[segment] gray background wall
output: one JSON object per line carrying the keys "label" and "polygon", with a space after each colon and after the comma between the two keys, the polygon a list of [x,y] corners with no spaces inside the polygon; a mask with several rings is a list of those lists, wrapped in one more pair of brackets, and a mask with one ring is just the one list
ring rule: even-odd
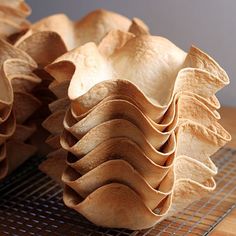
{"label": "gray background wall", "polygon": [[231,80],[231,84],[217,94],[220,100],[223,105],[236,106],[236,0],[146,0],[58,0],[26,0],[33,10],[30,20],[35,21],[50,14],[61,12],[65,13],[73,19],[78,19],[87,13],[97,8],[104,8],[118,12],[131,18],[136,16],[142,19],[149,25],[152,34],[166,37],[183,49],[187,51],[192,43],[207,52],[218,61],[221,66],[226,70]]}

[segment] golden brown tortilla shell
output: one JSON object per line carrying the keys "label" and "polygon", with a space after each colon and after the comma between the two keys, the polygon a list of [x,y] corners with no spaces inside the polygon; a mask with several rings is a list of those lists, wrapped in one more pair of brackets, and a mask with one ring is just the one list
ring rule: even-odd
{"label": "golden brown tortilla shell", "polygon": [[[218,130],[218,132],[224,135],[224,131],[221,126],[218,125],[215,121],[216,118],[214,113],[213,113],[203,104],[199,102],[196,99],[189,96],[179,96],[180,118],[185,119],[189,119],[193,121],[198,121],[204,125],[209,125],[214,126],[214,128]],[[79,122],[75,124],[77,125],[70,124],[70,119],[65,119],[65,123],[64,125],[66,129],[79,139],[84,135],[91,129],[102,123],[111,119],[117,118],[116,116],[112,116],[107,119],[102,121],[99,115],[104,118],[103,114],[107,115],[110,110],[104,111],[101,107],[100,109],[95,110],[89,114],[91,117],[91,123],[92,127],[88,126],[90,124],[85,122]],[[139,127],[144,133],[145,137],[155,146],[155,144],[151,142],[150,137],[150,133],[146,131],[148,131],[148,124],[146,128]],[[121,105],[121,118],[123,113],[129,109],[122,106]],[[110,106],[111,112],[111,116],[112,114],[112,109],[115,110],[118,108],[117,103],[116,106]],[[137,125],[137,122],[133,120],[130,121]],[[137,113],[134,117],[138,119]],[[153,135],[153,137],[157,138],[157,135]],[[141,119],[142,126],[144,123]],[[84,119],[88,119],[89,115]],[[98,119],[97,123],[93,123]],[[127,118],[124,115],[123,118]],[[70,113],[68,111],[67,115]],[[160,140],[157,141],[160,142]]]}
{"label": "golden brown tortilla shell", "polygon": [[7,152],[6,158],[1,161],[0,164],[0,177],[1,179],[5,177],[6,175],[11,173],[14,170],[26,160],[34,154],[35,154],[36,150],[37,149],[33,146],[28,144],[26,144],[22,142],[10,141],[6,143],[6,154]]}
{"label": "golden brown tortilla shell", "polygon": [[57,134],[61,134],[61,132],[63,129],[63,121],[65,113],[65,110],[60,110],[51,114],[42,124],[42,126],[52,134],[56,135]]}
{"label": "golden brown tortilla shell", "polygon": [[[79,158],[85,155],[91,151],[97,146],[103,142],[109,139],[119,137],[126,137],[136,143],[143,150],[145,154],[157,164],[162,165],[166,162],[167,157],[173,153],[175,149],[175,138],[173,134],[171,135],[166,144],[162,147],[161,151],[159,151],[153,147],[145,137],[144,135],[138,128],[128,121],[122,120],[122,122],[118,119],[101,124],[93,129],[88,133],[79,141],[72,137],[72,136],[68,131],[64,131],[61,137],[61,145],[65,150],[69,151]],[[88,142],[88,140],[95,140],[92,142]],[[120,128],[124,126],[125,130]],[[113,132],[117,130],[119,132]],[[113,129],[109,129],[112,127]],[[96,137],[96,139],[93,138]]]}
{"label": "golden brown tortilla shell", "polygon": [[[210,90],[204,96],[208,103],[217,101],[214,96],[215,92],[228,83],[228,78],[226,73],[224,79],[220,78],[214,74],[206,67],[204,71],[202,66],[200,68],[185,68],[188,64],[192,65],[192,57],[185,58],[185,53],[180,50],[164,38],[148,36],[141,36],[132,38],[114,52],[110,58],[112,62],[109,64],[107,59],[100,53],[95,44],[89,43],[79,48],[73,50],[64,55],[56,60],[53,64],[48,67],[48,71],[55,77],[57,81],[61,81],[71,79],[69,90],[69,96],[72,100],[76,99],[80,99],[80,112],[82,109],[87,110],[82,106],[92,107],[105,97],[111,94],[110,88],[105,87],[101,88],[100,92],[96,91],[93,95],[86,93],[95,85],[102,82],[100,80],[110,80],[120,76],[122,80],[128,79],[132,83],[136,84],[137,87],[142,88],[143,96],[147,96],[150,102],[154,103],[158,109],[159,117],[155,115],[155,119],[160,119],[162,115],[166,110],[172,100],[175,93],[175,85],[178,93],[183,86],[183,91],[193,92],[200,96],[197,90],[201,83],[197,83],[196,78],[196,73],[200,81],[207,81],[213,85],[205,87]],[[156,58],[153,61],[149,58],[152,63],[141,63],[140,61],[145,60],[144,53],[142,60],[135,54],[143,43],[147,48],[147,52],[150,46],[153,50],[151,57]],[[153,64],[164,49],[169,52],[168,63],[172,64],[171,68],[159,65],[157,66]],[[144,65],[148,67],[144,69],[146,73],[143,78],[139,78],[142,74],[142,68]],[[85,55],[86,61],[91,61],[91,64],[82,62],[81,55]],[[216,63],[207,57],[205,63]],[[114,93],[120,94],[116,85],[113,89]],[[129,61],[131,69],[127,72],[127,61]],[[193,50],[197,51],[199,49],[192,47],[189,53],[191,54]],[[64,73],[62,68],[67,68],[70,72]],[[179,86],[178,80],[187,85]],[[89,100],[85,100],[84,92],[88,96]],[[212,107],[217,107],[219,104],[212,104]],[[144,78],[150,83],[143,83]],[[85,78],[90,77],[89,83]],[[89,57],[93,54],[93,59]],[[156,94],[157,90],[161,92]],[[165,82],[161,81],[165,78]],[[89,105],[93,101],[93,105]],[[112,69],[110,64],[113,64]],[[216,70],[220,70],[218,67]],[[115,75],[113,77],[113,71]],[[159,75],[158,77],[155,73]],[[65,74],[67,74],[66,79]]]}
{"label": "golden brown tortilla shell", "polygon": [[129,164],[123,160],[110,160],[100,165],[82,176],[70,167],[66,168],[62,176],[62,181],[67,185],[77,192],[81,197],[85,198],[97,189],[107,184],[112,182],[116,182],[121,183],[128,186],[140,195],[145,205],[152,210],[156,208],[159,204],[166,196],[170,194],[174,185],[174,177],[172,171],[168,172],[166,177],[164,179],[160,184],[157,189],[152,188],[142,176]]}
{"label": "golden brown tortilla shell", "polygon": [[15,117],[13,112],[12,112],[6,121],[0,124],[0,145],[1,145],[14,134],[16,127],[16,122]]}
{"label": "golden brown tortilla shell", "polygon": [[29,37],[37,32],[50,31],[57,33],[63,40],[64,41],[67,48],[73,48],[74,46],[74,39],[73,24],[67,16],[63,14],[55,14],[42,19],[31,25],[30,30],[28,30],[26,34],[25,34],[16,42],[16,46],[20,44],[21,42],[26,40]]}
{"label": "golden brown tortilla shell", "polygon": [[[103,117],[110,115],[119,118],[119,117],[129,119],[135,116],[137,117],[132,120],[139,120],[137,123],[141,121],[148,123],[156,129],[162,132],[166,132],[171,130],[176,125],[177,121],[178,114],[178,110],[176,110],[176,101],[172,102],[161,121],[157,123],[152,120],[149,116],[143,113],[136,102],[131,98],[126,96],[118,95],[113,95],[105,98],[97,105],[92,108],[85,113],[81,114],[82,115],[76,116],[77,112],[72,109],[66,113],[68,113],[65,117],[66,122],[68,116],[68,123],[69,119],[78,121],[78,126],[80,122],[84,126],[89,119],[94,116],[94,120],[98,117],[105,116]],[[71,116],[71,115],[75,118],[73,119]]]}
{"label": "golden brown tortilla shell", "polygon": [[24,1],[20,1],[14,0],[10,1],[2,0],[0,3],[0,14],[1,12],[0,21],[0,32],[1,38],[3,38],[10,41],[13,37],[25,30],[29,28],[30,24],[25,18],[31,13],[31,9],[30,8]]}
{"label": "golden brown tortilla shell", "polygon": [[52,150],[56,150],[60,148],[61,148],[60,139],[60,135],[52,135],[48,136],[48,137],[45,142],[52,148],[54,149]]}
{"label": "golden brown tortilla shell", "polygon": [[[61,138],[61,143],[62,147],[71,152],[77,156],[85,155],[86,154],[93,149],[102,142],[111,138],[120,137],[126,137],[134,141],[140,146],[148,146],[154,153],[162,147],[168,139],[169,137],[166,138],[153,136],[152,144],[153,143],[157,144],[154,146],[149,142],[148,133],[144,133],[138,129],[139,128],[127,120],[121,119],[113,119],[115,120],[108,121],[101,124],[92,129],[86,134],[78,141],[68,131],[64,131]],[[77,134],[73,132],[73,135]],[[91,140],[95,140],[92,143]]]}
{"label": "golden brown tortilla shell", "polygon": [[159,165],[152,161],[152,157],[146,155],[142,149],[136,144],[132,141],[126,138],[112,138],[102,143],[86,155],[80,159],[76,158],[73,154],[69,153],[67,159],[67,164],[73,168],[82,175],[93,169],[106,161],[111,160],[121,159],[126,161],[132,165],[146,180],[153,188],[156,188],[160,182],[164,177],[171,166],[173,164],[174,154],[170,154],[169,156],[165,153],[160,153],[160,160],[162,157],[164,163],[163,165]]}
{"label": "golden brown tortilla shell", "polygon": [[179,125],[176,131],[177,146],[176,149],[176,156],[180,156],[183,155],[188,156],[201,162],[211,169],[216,173],[217,170],[214,164],[209,157],[214,154],[217,150],[230,140],[230,135],[225,131],[221,128],[222,134],[215,132],[211,129],[197,123],[188,121],[186,121]]}
{"label": "golden brown tortilla shell", "polygon": [[135,35],[131,33],[118,30],[111,30],[101,41],[98,46],[99,50],[105,57],[109,57],[110,56],[118,49],[123,46],[124,46],[124,44],[132,38],[136,36]]}
{"label": "golden brown tortilla shell", "polygon": [[[44,32],[39,32],[35,33],[27,38],[23,41],[19,43],[18,43],[17,47],[29,54],[37,63],[42,68],[54,61],[55,59],[63,54],[67,51],[66,47],[62,39],[57,33],[49,31],[42,31]],[[53,46],[53,51],[52,48],[52,44]]]}
{"label": "golden brown tortilla shell", "polygon": [[57,100],[56,100],[53,102],[49,104],[49,108],[52,113],[54,113],[60,110],[64,110],[62,109],[67,110],[69,108],[70,104],[70,102],[68,98],[62,98]]}
{"label": "golden brown tortilla shell", "polygon": [[7,151],[8,169],[8,173],[10,173],[20,165],[26,160],[30,157],[36,153],[36,147],[33,146],[29,144],[14,141],[11,141],[7,142]]}
{"label": "golden brown tortilla shell", "polygon": [[17,10],[22,14],[26,16],[27,16],[31,13],[31,9],[29,5],[26,4],[24,0],[10,0],[12,1],[6,0],[1,0],[1,5],[3,6],[7,6]]}
{"label": "golden brown tortilla shell", "polygon": [[175,184],[175,189],[173,195],[172,203],[169,213],[168,211],[168,216],[170,216],[176,214],[181,211],[193,202],[200,199],[215,190],[216,186],[216,184],[213,178],[210,178],[203,183],[201,184],[197,182],[193,181],[189,179],[179,179]]}
{"label": "golden brown tortilla shell", "polygon": [[164,204],[160,203],[161,207],[160,213],[156,214],[146,207],[138,194],[130,188],[122,184],[116,183],[112,183],[107,185],[103,186],[95,191],[91,194],[84,200],[78,197],[78,195],[72,190],[66,186],[64,192],[63,199],[66,205],[72,208],[77,211],[91,221],[97,225],[106,227],[119,228],[126,228],[135,230],[138,229],[148,228],[154,225],[161,220],[163,215],[165,215],[168,210],[170,206],[171,199],[170,198],[165,201]]}
{"label": "golden brown tortilla shell", "polygon": [[33,88],[41,83],[42,80],[32,71],[34,71],[36,67],[28,62],[21,59],[17,59],[13,58],[14,59],[8,59],[4,62],[3,67],[4,72],[6,76],[11,82],[14,92],[31,92]]}
{"label": "golden brown tortilla shell", "polygon": [[14,110],[17,123],[21,124],[27,120],[40,106],[41,105],[40,101],[30,94],[26,93],[17,92],[15,93],[14,94],[14,99],[13,108]]}
{"label": "golden brown tortilla shell", "polygon": [[174,168],[176,180],[181,179],[190,179],[199,183],[203,183],[209,179],[210,178],[217,174],[217,170],[213,170],[208,167],[203,163],[197,160],[190,157],[184,156],[179,156],[175,159]]}
{"label": "golden brown tortilla shell", "polygon": [[[175,188],[172,202],[172,194],[162,203],[159,204],[162,206],[157,206],[156,213],[145,207],[141,199],[131,188],[119,183],[113,183],[100,187],[85,199],[81,199],[73,190],[66,186],[64,192],[63,199],[66,205],[72,208],[97,225],[105,227],[126,228],[134,230],[148,228],[153,226],[168,216],[179,211],[181,209],[200,197],[212,192],[215,188],[215,183],[213,179],[210,179],[203,184],[198,184],[196,181],[182,179],[177,181]],[[189,192],[185,190],[189,188]],[[182,199],[188,199],[186,201]]]}
{"label": "golden brown tortilla shell", "polygon": [[[174,154],[164,153],[159,153],[160,159],[162,163],[166,162],[165,166],[158,165],[145,155],[138,145],[126,138],[114,138],[106,141],[101,144],[81,159],[78,159],[70,153],[68,153],[67,165],[69,165],[74,168],[82,175],[93,169],[103,163],[109,160],[118,159],[122,159],[126,161],[132,165],[147,181],[153,188],[157,187],[159,183],[158,179],[162,180],[171,166],[173,162]],[[49,153],[48,157],[54,156],[66,158],[66,151],[62,149]],[[53,170],[57,165],[55,160],[54,166],[48,166],[49,172],[44,171],[50,176],[53,174]]]}
{"label": "golden brown tortilla shell", "polygon": [[5,20],[7,22],[11,22],[12,24],[19,25],[30,23],[28,21],[24,19],[25,15],[18,9],[13,8],[9,6],[3,5],[0,2],[0,9],[1,17],[0,15],[1,20]]}
{"label": "golden brown tortilla shell", "polygon": [[[174,84],[175,78],[185,59],[185,53],[169,41],[160,37],[146,36],[142,35],[131,39],[121,48],[114,53],[110,58],[110,64],[108,63],[108,59],[101,54],[94,43],[88,43],[79,48],[73,50],[69,52],[61,58],[57,59],[57,62],[65,60],[69,61],[74,65],[76,69],[69,87],[69,98],[73,100],[85,93],[93,86],[97,83],[101,82],[101,80],[110,80],[116,78],[120,78],[128,80],[133,83],[138,87],[141,88],[144,93],[158,105],[165,106],[165,100],[170,100],[171,94],[167,94],[167,93]],[[144,48],[140,49],[144,45],[150,54],[148,55],[150,63],[141,63],[142,62],[146,61],[145,55],[140,56],[138,52]],[[159,59],[163,49],[167,54],[168,52],[167,61]],[[149,83],[143,83],[143,77],[142,68],[144,64],[148,68],[145,68],[145,80],[149,80]],[[83,60],[77,55],[83,55],[87,60],[92,62],[83,64]],[[160,93],[154,93],[154,90],[160,89],[160,85],[162,85],[162,89]],[[126,71],[127,65],[127,61],[133,65],[127,66],[131,69]],[[89,83],[83,79],[89,76],[90,78]],[[156,66],[155,61],[160,61],[161,65]],[[148,50],[152,47],[152,51]],[[94,58],[90,58],[92,54]],[[170,67],[166,66],[170,63]],[[93,67],[95,63],[97,67]],[[162,83],[164,79],[166,83]],[[168,91],[164,88],[168,87]]]}
{"label": "golden brown tortilla shell", "polygon": [[11,58],[18,59],[22,59],[24,61],[29,63],[30,64],[35,66],[36,68],[36,63],[34,61],[28,54],[21,50],[14,47],[8,43],[4,40],[0,39],[0,64],[2,65],[4,61]]}
{"label": "golden brown tortilla shell", "polygon": [[12,137],[11,136],[11,140],[19,141],[23,142],[27,140],[28,138],[32,136],[32,135],[36,130],[36,126],[34,125],[29,125],[31,126],[26,125],[22,125],[18,124],[17,123],[15,131]]}
{"label": "golden brown tortilla shell", "polygon": [[179,93],[181,94],[177,94],[178,96],[178,109],[178,115],[179,119],[183,119],[192,121],[200,124],[205,126],[214,125],[217,127],[217,121],[220,117],[218,112],[214,112],[206,105],[200,101],[195,97],[194,97],[189,94]]}
{"label": "golden brown tortilla shell", "polygon": [[130,32],[136,35],[136,36],[141,35],[149,34],[149,29],[147,25],[140,19],[135,17],[135,18],[132,19],[132,23],[129,29],[129,33]]}
{"label": "golden brown tortilla shell", "polygon": [[[81,117],[75,117],[74,120],[69,111],[66,113],[64,125],[67,130],[72,131],[74,129],[77,136],[80,132],[82,137],[86,133],[92,128],[103,122],[116,118],[121,118],[126,119],[132,122],[136,125],[142,130],[144,129],[148,130],[149,126],[161,131],[163,131],[166,127],[165,132],[171,132],[172,129],[175,128],[175,124],[178,120],[175,118],[178,117],[195,121],[204,124],[204,122],[216,123],[215,119],[219,119],[218,113],[213,113],[207,106],[199,101],[195,97],[191,97],[191,96],[184,93],[180,93],[182,94],[177,94],[177,96],[171,104],[171,105],[167,112],[164,116],[163,123],[157,124],[151,120],[146,116],[134,105],[124,100],[110,100],[100,103],[92,109],[90,113],[86,113],[87,116],[80,120],[76,124],[76,120]],[[170,122],[165,124],[165,118],[170,120]],[[142,128],[143,124],[147,124],[146,128]],[[175,108],[176,104],[176,99],[178,104],[178,108]],[[173,118],[168,118],[171,116]],[[170,123],[172,120],[172,124]]]}
{"label": "golden brown tortilla shell", "polygon": [[30,30],[22,37],[20,38],[19,43],[34,34],[38,32],[47,31],[51,31],[57,33],[63,40],[68,50],[76,47],[82,45],[87,42],[93,41],[98,44],[104,36],[110,31],[114,29],[119,29],[127,32],[132,22],[129,19],[114,12],[99,9],[90,13],[78,21],[73,23],[66,15],[62,14],[51,15],[51,16],[44,18],[32,25]]}
{"label": "golden brown tortilla shell", "polygon": [[[111,80],[98,83],[85,94],[78,98],[74,101],[72,101],[72,107],[74,114],[78,116],[86,112],[92,108],[105,98],[112,95],[122,95],[130,97],[134,100],[140,109],[145,114],[158,123],[160,121],[167,109],[166,108],[162,108],[151,103],[139,89],[128,81],[120,80]],[[210,102],[210,107],[217,108],[218,105],[212,104],[212,100],[207,100],[202,97],[201,99],[200,95],[191,93],[185,89],[183,93],[189,93],[199,99],[203,102],[208,105]],[[185,73],[188,74],[188,71]]]}
{"label": "golden brown tortilla shell", "polygon": [[217,78],[219,84],[223,84],[225,85],[229,84],[229,79],[227,74],[214,59],[204,52],[198,48],[193,46],[190,49],[186,58],[185,65],[185,67],[200,68],[198,69],[204,70],[210,73],[214,76],[218,78],[218,80]]}
{"label": "golden brown tortilla shell", "polygon": [[[124,119],[129,121],[135,125],[143,132],[145,136],[150,142],[154,146],[156,146],[158,141],[162,143],[161,139],[168,140],[164,137],[169,137],[170,133],[172,133],[177,123],[177,119],[174,119],[173,123],[164,130],[166,131],[160,131],[159,126],[152,122],[135,106],[130,103],[123,100],[111,100],[111,101],[104,103],[100,106],[99,106],[90,113],[83,119],[75,124],[71,123],[69,117],[67,116],[64,123],[64,127],[76,137],[78,138],[82,137],[93,128],[107,121],[114,119]],[[155,139],[160,139],[157,141],[151,141]]]}
{"label": "golden brown tortilla shell", "polygon": [[0,31],[1,29],[0,37],[3,39],[7,40],[12,36],[22,31],[24,31],[29,28],[29,23],[26,21],[18,25],[11,21],[0,18]]}
{"label": "golden brown tortilla shell", "polygon": [[101,9],[100,9],[90,12],[90,13],[77,22],[75,24],[75,33],[77,41],[77,45],[83,45],[88,42],[92,41],[96,43],[97,44],[101,41],[108,32],[115,29],[123,31],[128,31],[131,24],[131,21],[127,18],[123,16],[113,12]]}
{"label": "golden brown tortilla shell", "polygon": [[69,84],[69,80],[68,80],[61,82],[60,83],[55,80],[49,85],[49,89],[54,93],[56,97],[60,99],[60,98],[64,98],[67,97],[67,92]]}
{"label": "golden brown tortilla shell", "polygon": [[49,154],[47,160],[43,161],[39,166],[39,169],[46,174],[56,182],[60,184],[63,188],[64,184],[61,180],[61,177],[64,170],[66,166],[65,164],[66,158],[66,153],[63,149],[59,149]]}

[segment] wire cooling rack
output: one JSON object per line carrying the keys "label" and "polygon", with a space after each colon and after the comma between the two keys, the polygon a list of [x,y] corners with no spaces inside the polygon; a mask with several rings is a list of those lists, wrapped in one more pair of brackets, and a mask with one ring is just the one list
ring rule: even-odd
{"label": "wire cooling rack", "polygon": [[65,236],[81,236],[85,235],[96,236],[104,235],[115,236],[134,236],[148,235],[152,236],[157,235],[167,236],[172,235],[208,235],[214,228],[236,205],[236,150],[223,148],[214,155],[213,160],[219,168],[219,173],[216,178],[217,184],[217,190],[210,196],[194,203],[182,212],[178,216],[169,218],[156,226],[147,230],[137,231],[101,228],[94,225],[72,210],[65,207],[62,202],[62,192],[59,186],[37,169],[40,159],[34,158],[28,161],[20,168],[0,184],[0,235],[21,236],[35,235],[36,236],[54,235]]}

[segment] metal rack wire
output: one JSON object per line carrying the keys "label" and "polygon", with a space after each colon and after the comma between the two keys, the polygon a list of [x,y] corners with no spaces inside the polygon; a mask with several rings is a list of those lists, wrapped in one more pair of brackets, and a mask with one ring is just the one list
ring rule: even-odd
{"label": "metal rack wire", "polygon": [[61,199],[61,188],[37,169],[40,159],[35,157],[28,161],[20,168],[0,184],[0,234],[4,236],[6,235],[15,236],[29,235],[42,236],[48,235],[52,236],[61,235],[66,236],[83,235],[100,236],[98,235],[121,236],[135,236],[148,235],[152,236],[157,235],[167,236],[172,235],[208,235],[215,227],[232,209],[236,207],[236,150],[228,149],[224,148],[215,154],[213,160],[219,168],[219,173],[216,178],[217,184],[217,188],[213,195],[195,202],[177,216],[169,218],[156,226],[147,230],[135,231],[116,229],[109,229],[98,227],[89,222],[80,215],[64,206]]}

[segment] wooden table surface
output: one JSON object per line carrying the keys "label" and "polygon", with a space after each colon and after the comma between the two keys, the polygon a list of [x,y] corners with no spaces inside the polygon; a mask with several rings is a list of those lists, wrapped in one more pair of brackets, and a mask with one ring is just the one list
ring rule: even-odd
{"label": "wooden table surface", "polygon": [[[222,107],[220,111],[221,117],[222,119],[220,123],[222,124],[227,131],[229,131],[232,137],[232,141],[225,146],[231,147],[236,149],[236,108],[228,107]],[[236,236],[236,209],[234,209],[215,229],[211,234],[211,236]]]}

